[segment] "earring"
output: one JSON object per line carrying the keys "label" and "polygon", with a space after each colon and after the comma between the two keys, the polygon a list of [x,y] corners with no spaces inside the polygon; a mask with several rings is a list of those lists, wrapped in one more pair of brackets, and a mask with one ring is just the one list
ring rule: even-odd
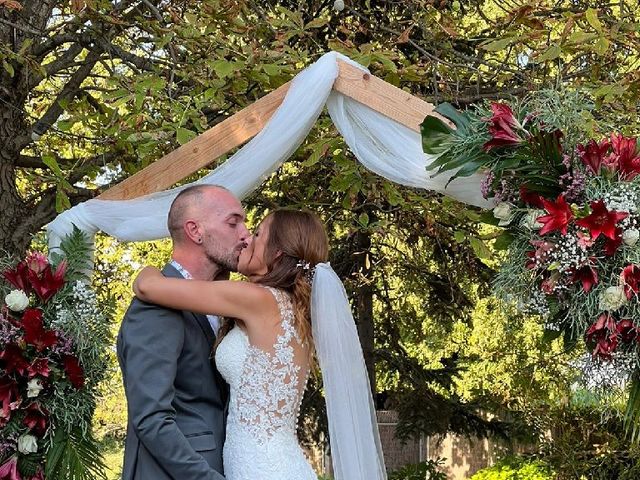
{"label": "earring", "polygon": [[197,243],[200,244],[202,243],[202,239],[201,237],[197,239]]}

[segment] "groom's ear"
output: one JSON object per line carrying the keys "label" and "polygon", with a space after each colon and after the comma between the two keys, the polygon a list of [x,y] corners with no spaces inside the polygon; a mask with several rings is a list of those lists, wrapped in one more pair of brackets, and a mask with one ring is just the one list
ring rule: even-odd
{"label": "groom's ear", "polygon": [[189,239],[195,243],[202,243],[202,233],[199,225],[197,221],[193,220],[188,220],[184,223],[183,227],[186,239]]}

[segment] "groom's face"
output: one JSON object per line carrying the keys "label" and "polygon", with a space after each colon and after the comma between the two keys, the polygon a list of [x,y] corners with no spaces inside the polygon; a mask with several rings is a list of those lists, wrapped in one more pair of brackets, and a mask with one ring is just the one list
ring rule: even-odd
{"label": "groom's face", "polygon": [[238,199],[225,190],[214,190],[207,193],[204,208],[205,213],[201,225],[204,231],[202,236],[203,242],[203,248],[205,255],[210,262],[216,264],[225,269],[233,271],[237,270],[239,254],[246,244],[245,242],[249,234],[245,224],[245,212]]}

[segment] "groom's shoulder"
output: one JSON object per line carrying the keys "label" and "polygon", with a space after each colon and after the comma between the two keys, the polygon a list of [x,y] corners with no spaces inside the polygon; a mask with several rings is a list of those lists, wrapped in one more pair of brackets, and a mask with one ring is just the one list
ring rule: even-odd
{"label": "groom's shoulder", "polygon": [[143,318],[160,315],[164,317],[182,317],[184,312],[172,309],[155,304],[145,302],[134,296],[130,303],[128,308],[125,313],[124,317],[125,319],[133,317],[136,318]]}

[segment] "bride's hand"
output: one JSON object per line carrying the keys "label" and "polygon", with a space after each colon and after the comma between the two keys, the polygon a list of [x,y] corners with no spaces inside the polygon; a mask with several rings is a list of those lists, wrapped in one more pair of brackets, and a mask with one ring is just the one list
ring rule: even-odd
{"label": "bride's hand", "polygon": [[157,267],[147,266],[140,272],[134,281],[133,288],[135,295],[139,298],[144,301],[148,300],[146,293],[147,288],[149,283],[155,278],[162,278],[162,273]]}

